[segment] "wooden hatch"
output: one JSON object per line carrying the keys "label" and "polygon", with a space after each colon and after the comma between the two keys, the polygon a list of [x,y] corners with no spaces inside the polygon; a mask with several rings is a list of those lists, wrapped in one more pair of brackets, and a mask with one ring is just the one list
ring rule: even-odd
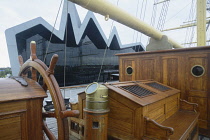
{"label": "wooden hatch", "polygon": [[168,118],[178,111],[179,107],[179,99],[180,91],[171,87],[167,86],[155,81],[149,80],[145,80],[143,81],[138,81],[122,82],[109,84],[105,84],[109,89],[109,104],[110,110],[108,122],[108,135],[116,138],[125,139],[140,139],[143,137],[144,125],[144,117],[148,117],[160,123]]}
{"label": "wooden hatch", "polygon": [[109,84],[105,84],[111,91],[109,92],[115,92],[138,104],[142,106],[144,106],[150,104],[151,104],[160,100],[162,100],[170,96],[180,93],[180,91],[171,87],[167,86],[155,81],[151,80],[142,81],[138,81],[122,82]]}

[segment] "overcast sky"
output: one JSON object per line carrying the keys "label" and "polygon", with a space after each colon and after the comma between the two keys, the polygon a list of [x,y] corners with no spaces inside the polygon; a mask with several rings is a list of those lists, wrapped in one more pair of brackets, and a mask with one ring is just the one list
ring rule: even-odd
{"label": "overcast sky", "polygon": [[[61,0],[0,0],[0,67],[6,67],[10,66],[5,36],[5,30],[16,25],[20,24],[38,17],[41,17],[53,26],[59,7]],[[177,27],[181,25],[186,21],[193,18],[193,14],[190,13],[191,17],[189,16],[192,0],[172,0],[170,1],[164,29],[170,28]],[[150,24],[151,19],[154,0],[119,0],[118,6],[131,14],[140,18],[149,24]],[[135,42],[140,41],[146,46],[148,37],[139,34],[131,29],[124,26],[118,23],[114,22],[114,26],[116,26],[118,32],[121,40],[122,44],[126,44]],[[164,32],[164,33],[180,43],[184,43],[186,39],[186,31],[191,29],[184,29],[180,30],[172,31],[168,32]],[[113,20],[105,21],[103,16],[95,14],[107,38],[108,38]],[[87,12],[88,11],[78,6],[77,7],[78,11],[81,21],[83,20]],[[156,14],[156,24],[160,16],[160,12],[163,4],[158,4]],[[56,29],[59,29],[61,13],[62,13],[62,9],[61,9],[58,20],[56,25]],[[107,0],[116,5],[118,0]],[[196,37],[191,37],[194,41]],[[192,33],[196,31],[191,30]],[[193,11],[190,12],[193,13]],[[157,25],[154,26],[157,27]]]}

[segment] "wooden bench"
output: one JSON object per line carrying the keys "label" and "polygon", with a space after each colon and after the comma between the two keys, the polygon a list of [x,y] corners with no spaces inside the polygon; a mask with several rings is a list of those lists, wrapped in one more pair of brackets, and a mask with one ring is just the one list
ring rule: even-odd
{"label": "wooden bench", "polygon": [[172,116],[161,123],[157,123],[156,121],[151,119],[147,117],[145,117],[145,126],[144,135],[143,139],[146,140],[154,139],[169,140],[197,140],[198,138],[198,121],[199,113],[196,112],[196,110],[197,104],[188,102],[183,100],[181,100],[180,103],[180,110],[178,111],[173,115]]}

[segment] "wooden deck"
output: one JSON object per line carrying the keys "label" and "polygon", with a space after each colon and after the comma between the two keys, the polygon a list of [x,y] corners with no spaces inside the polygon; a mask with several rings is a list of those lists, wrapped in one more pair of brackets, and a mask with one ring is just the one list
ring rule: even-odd
{"label": "wooden deck", "polygon": [[[63,97],[67,97],[70,98],[70,102],[76,102],[78,101],[77,94],[85,90],[86,87],[80,87],[76,86],[75,88],[62,88],[61,91],[63,95]],[[46,120],[48,127],[56,137],[58,136],[57,127],[57,123],[55,118],[47,118]],[[199,140],[210,140],[210,138],[205,137],[201,136],[199,136]],[[79,140],[73,136],[70,136],[70,140]],[[52,97],[48,96],[49,97],[44,99],[47,100],[52,99],[50,98]],[[46,104],[44,100],[44,105]],[[46,140],[48,140],[47,137]],[[49,93],[48,94],[49,96]]]}
{"label": "wooden deck", "polygon": [[[56,119],[54,118],[49,118],[46,120],[49,128],[53,133],[56,137],[56,139],[58,135],[57,131],[57,128]],[[201,136],[199,136],[199,140],[210,140],[210,138],[205,137]],[[74,137],[75,136],[70,136],[70,140],[80,140]]]}

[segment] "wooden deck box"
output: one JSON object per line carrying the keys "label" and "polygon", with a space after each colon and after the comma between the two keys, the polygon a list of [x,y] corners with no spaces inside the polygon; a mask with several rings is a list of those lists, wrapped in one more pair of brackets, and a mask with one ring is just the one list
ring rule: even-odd
{"label": "wooden deck box", "polygon": [[13,140],[11,139],[18,140],[22,139],[27,140],[39,140],[43,139],[42,124],[42,110],[43,98],[47,96],[45,92],[40,85],[32,80],[28,79],[26,79],[28,86],[24,86],[20,83],[13,79],[8,78],[4,79],[1,78],[0,81],[0,135],[0,139],[3,140]]}
{"label": "wooden deck box", "polygon": [[144,117],[147,117],[159,123],[161,123],[172,115],[179,110],[179,105],[180,91],[176,89],[166,86],[154,81],[138,81],[126,82],[111,84],[105,84],[109,89],[109,102],[110,110],[108,122],[108,135],[116,138],[123,139],[142,139],[144,132],[145,127],[144,122]]}

